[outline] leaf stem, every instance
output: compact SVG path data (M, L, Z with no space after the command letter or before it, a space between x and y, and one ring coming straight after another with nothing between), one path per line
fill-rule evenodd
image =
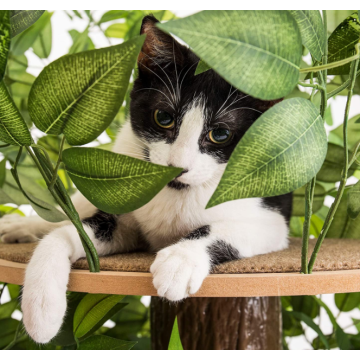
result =
M54 168L53 176L49 185L50 188L53 188L55 183L57 179L58 174L58 170L62 162L62 153L65 140L65 136L63 136L61 141L60 148L59 152L58 159L55 169Z
M356 54L348 58L344 59L334 62L314 67L304 68L300 69L299 72L301 73L314 72L318 72L320 71L342 66L359 59L360 53L360 43L356 43L355 48Z
M336 95L348 87L351 81L350 77L348 80L344 82L344 83L334 90L328 94L327 98L329 99ZM358 70L355 76L356 77L358 77L360 74L360 70Z
M4 291L7 285L7 283L4 283L2 288L0 292L0 306L1 304L1 298Z
M306 83L298 82L298 85L305 87L308 87L319 90L324 90L324 88L319 84L313 84L309 83L311 84Z
M358 67L359 61L359 57L356 60L352 62L350 72L351 83L350 84L345 111L343 127L344 151L344 166L338 191L334 201L330 208L326 218L322 229L317 241L309 262L308 269L309 273L311 273L318 253L325 237L330 227L333 220L335 214L340 203L346 185L348 170L349 159L348 148L348 137L347 132L349 113L353 91L355 83L356 75L356 71Z
M54 171L52 164L49 158L41 154L38 149L45 153L47 151L36 145L33 150L31 146L26 146L26 149L29 154L38 168L46 183L51 194L76 228L79 235L87 257L89 268L91 272L99 272L100 268L98 256L97 252L92 242L85 231L79 216L71 200L58 176L56 176L56 180L53 187L50 187L51 181L53 177Z

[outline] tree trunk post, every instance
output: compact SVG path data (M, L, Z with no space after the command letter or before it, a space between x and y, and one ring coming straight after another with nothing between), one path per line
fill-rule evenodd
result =
M151 304L151 336L152 348L156 350L167 350L175 316L177 316L182 343L185 350L233 350L258 349L275 350L282 349L282 333L281 306L279 297L219 298L189 298L176 305L157 297L152 297Z

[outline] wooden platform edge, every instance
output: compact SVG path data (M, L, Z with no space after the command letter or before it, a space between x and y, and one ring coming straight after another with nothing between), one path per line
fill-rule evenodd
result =
M198 297L242 297L265 296L310 295L333 293L360 292L360 269L358 270L319 271L309 275L305 275L297 273L268 273L246 274L219 274L209 275L205 280L200 290L193 296ZM68 290L80 292L131 295L144 295L157 296L156 291L152 284L152 277L150 273L104 271L95 274L85 270L71 270ZM0 259L0 281L12 284L22 285L27 264L16 263Z

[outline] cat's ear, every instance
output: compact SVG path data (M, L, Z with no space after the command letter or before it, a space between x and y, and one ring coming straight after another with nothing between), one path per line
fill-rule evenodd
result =
M160 64L167 64L176 62L180 66L184 59L181 49L183 47L174 39L169 35L160 30L155 24L159 22L152 14L144 17L141 28L140 34L146 34L146 38L138 58L138 65L141 70L152 69L156 68Z

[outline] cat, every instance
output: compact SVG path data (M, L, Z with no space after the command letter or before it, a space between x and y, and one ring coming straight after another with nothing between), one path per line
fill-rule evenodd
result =
M261 114L276 103L276 101L262 101L242 93L211 70L195 76L195 71L199 59L191 50L157 28L155 18L151 15L144 17L140 34L146 34L146 39L138 59L138 75L131 92L130 119L122 126L112 151L162 165L179 167L184 170L164 188L148 203L132 213L121 215L111 215L98 210L79 193L74 196L73 201L82 219L85 229L100 255L105 255L143 249L158 253L150 269L158 295L172 301L179 301L197 292L214 265L228 261L284 249L288 243L288 227L293 196L289 194L268 198L254 198L231 201L206 210L206 205L220 180L232 151L248 129ZM36 249L27 268L22 297L23 322L29 335L38 343L46 343L54 337L61 326L67 305L66 292L71 265L85 254L75 227L68 222L58 223L49 223L37 217L21 218L10 214L0 220L0 233L4 242L28 242L43 237Z

